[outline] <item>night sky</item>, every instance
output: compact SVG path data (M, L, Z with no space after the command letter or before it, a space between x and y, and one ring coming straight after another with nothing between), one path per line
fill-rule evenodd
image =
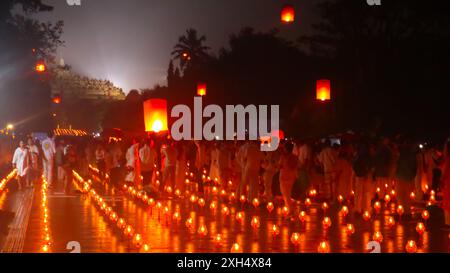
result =
M292 0L288 2L271 0L113 0L82 0L82 6L69 6L65 0L43 0L44 3L54 6L54 10L49 13L42 13L38 18L45 21L63 20L65 22L63 38L67 45L59 50L57 57L62 58L78 73L95 78L108 79L127 93L130 89L150 88L156 84L164 84L171 51L180 36L190 27L197 29L199 34L207 36L207 45L213 49L211 53L216 54L220 48L226 45L230 34L238 32L242 27L249 26L261 31L267 31L274 28L280 28L282 37L294 39L301 34L309 32L314 21L313 4L320 0ZM280 17L281 8L288 3L296 7L296 24L281 28Z

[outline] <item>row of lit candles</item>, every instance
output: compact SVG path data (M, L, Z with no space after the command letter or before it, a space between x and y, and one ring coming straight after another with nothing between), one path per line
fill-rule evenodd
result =
M90 188L87 193L95 202L96 206L109 222L117 227L126 237L130 239L133 245L142 252L149 252L150 248L149 244L143 242L142 235L136 232L134 227L126 222L123 218L120 218L113 208L106 203L100 195L98 195L94 189ZM84 189L87 182L78 174L74 171L75 176L75 180L79 185L79 189L82 184Z
M0 194L4 190L8 182L12 180L17 174L17 169L12 170L5 178L3 178L0 182Z
M51 251L51 246L50 225L49 213L48 204L48 183L46 179L42 176L41 199L41 209L43 213L43 239L44 241L42 247L42 252L47 253Z

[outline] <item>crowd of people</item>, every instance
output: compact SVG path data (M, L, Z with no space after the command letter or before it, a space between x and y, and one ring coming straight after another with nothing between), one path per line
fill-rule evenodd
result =
M398 203L403 205L405 214L409 214L413 199L419 202L429 197L430 192L434 192L438 198L443 197L443 208L445 212L446 224L450 225L450 165L449 142L440 145L422 144L416 143L404 138L372 138L360 137L349 139L310 139L283 141L275 152L261 152L259 141L173 141L169 138L151 137L139 140L105 142L92 139L74 140L55 139L50 136L38 144L31 137L26 142L21 142L14 154L13 163L18 171L20 189L25 184L30 187L38 177L41 167L45 177L53 188L59 182L66 191L72 178L72 170L77 169L81 175L89 176L89 166L96 166L101 178L109 178L110 183L117 185L125 182L151 194L167 197L177 190L183 194L186 188L185 182L187 173L191 174L190 179L196 183L196 189L200 195L207 194L204 187L210 182L229 191L235 192L237 197L245 196L247 200L259 199L265 201L282 201L292 214L295 212L295 200L306 198L311 189L316 189L320 198L333 201L339 199L352 200L355 214L371 211L373 199L384 197L379 194L385 189L390 188L395 190Z

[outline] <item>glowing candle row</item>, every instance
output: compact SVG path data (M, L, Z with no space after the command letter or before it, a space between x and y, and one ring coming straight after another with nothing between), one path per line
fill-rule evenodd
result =
M0 181L0 194L4 190L8 182L13 179L16 175L17 174L17 170L15 168L14 170L10 172L7 176Z
M43 241L42 249L41 247L42 252L47 253L51 252L51 242L49 218L48 201L47 193L48 191L48 183L44 177L42 177L42 186L41 193L42 197L41 202L41 207L43 214Z

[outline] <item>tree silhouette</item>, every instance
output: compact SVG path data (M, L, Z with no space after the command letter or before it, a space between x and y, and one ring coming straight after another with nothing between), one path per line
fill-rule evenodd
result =
M174 60L179 60L181 70L183 71L189 66L203 61L209 57L207 51L211 48L204 45L206 38L204 35L198 36L197 30L191 28L187 29L185 34L179 37L178 43L174 47L174 49L171 54Z

